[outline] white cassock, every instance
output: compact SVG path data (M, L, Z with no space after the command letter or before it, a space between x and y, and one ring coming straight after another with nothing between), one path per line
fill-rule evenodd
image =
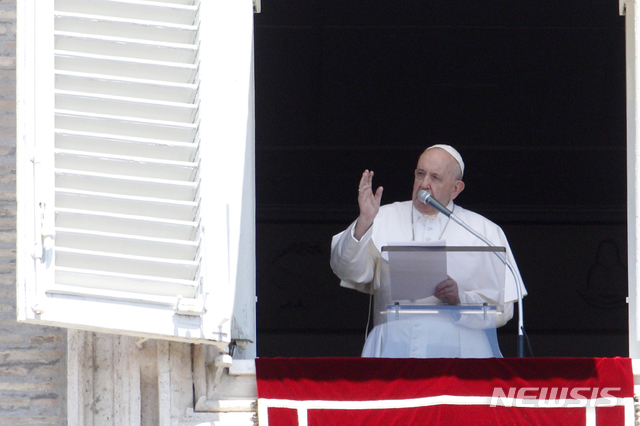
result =
M414 208L411 200L381 206L373 225L358 242L353 236L355 221L345 231L334 236L332 241L331 266L334 272L341 280L341 286L372 294L374 298L374 328L368 337L362 355L370 357L428 358L443 357L480 358L500 356L499 350L490 343L485 329L469 323L465 318L452 320L450 315L429 315L430 321L419 318L386 322L386 306L393 303L390 294L388 264L381 252L382 247L394 243L445 240L447 246L486 246L486 244L443 214L424 216ZM496 295L492 289L482 288L482 282L477 280L480 270L491 265L463 263L464 265L448 264L448 275L457 282L461 304L496 304ZM465 223L497 246L505 247L507 259L513 267L513 272L518 275L518 283L522 281L506 237L500 227L482 216L451 203L446 207ZM503 325L513 317L514 302L518 300L515 276L507 269L504 279L504 312L496 316L496 328ZM440 300L432 296L411 303L426 305L442 305ZM522 294L526 296L526 289L522 286Z

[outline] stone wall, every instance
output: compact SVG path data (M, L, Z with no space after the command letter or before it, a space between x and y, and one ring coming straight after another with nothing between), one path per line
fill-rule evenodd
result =
M16 0L0 0L0 7L0 425L66 425L66 330L50 327L43 327L21 324L16 321L15 261L16 227L16 74Z

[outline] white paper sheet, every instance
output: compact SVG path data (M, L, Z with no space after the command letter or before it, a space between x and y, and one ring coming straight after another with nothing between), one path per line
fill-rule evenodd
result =
M436 286L447 278L447 253L443 250L447 243L443 240L429 242L391 243L382 249L388 257L389 265L391 297L393 301L418 300L434 295Z

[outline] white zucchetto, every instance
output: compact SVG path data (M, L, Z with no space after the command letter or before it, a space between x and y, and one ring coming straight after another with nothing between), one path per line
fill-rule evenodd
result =
M427 150L434 148L439 148L444 150L454 157L454 158L458 163L460 167L461 171L461 176L465 175L464 174L464 167L465 169L464 163L461 156L457 150L451 146L449 145L441 144L437 144L427 148Z

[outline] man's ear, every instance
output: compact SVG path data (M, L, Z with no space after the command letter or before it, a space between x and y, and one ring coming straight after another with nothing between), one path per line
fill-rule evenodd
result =
M454 191L453 191L451 196L451 200L453 200L464 190L465 186L464 182L460 180L457 180L454 185Z

